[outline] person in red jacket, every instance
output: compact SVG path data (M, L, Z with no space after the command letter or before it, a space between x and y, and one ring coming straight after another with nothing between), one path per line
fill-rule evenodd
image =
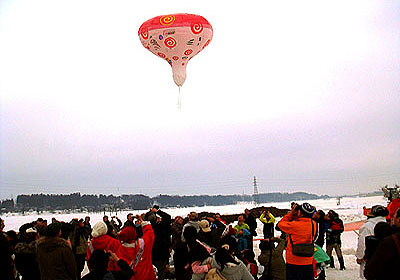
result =
M387 208L389 212L389 215L385 218L390 221L391 224L393 224L393 220L396 212L400 207L400 198L395 198L397 199L393 199L388 205Z
M282 218L278 225L279 228L284 232L289 235L289 240L286 249L286 279L288 280L307 279L312 280L314 279L313 272L313 256L303 256L295 255L293 252L293 245L300 244L312 244L317 230L317 225L311 218L315 210L309 203L304 203L300 205L294 203L290 212Z
M154 240L154 234L153 229L149 222L142 220L141 216L136 215L136 217L139 222L142 229L143 234L142 238L137 239L137 235L134 227L128 226L123 229L118 235L119 240L123 243L118 254L120 258L126 260L134 270L134 275L130 280L140 280L144 279L149 280L157 280L153 269L152 260L152 251Z
M96 250L100 250L111 251L116 253L120 251L121 243L116 239L106 234L108 229L107 226L104 222L99 222L94 225L92 232L93 237L88 246L87 251L87 258L88 264L91 254ZM108 265L108 270L113 271L120 269L116 261L110 261Z

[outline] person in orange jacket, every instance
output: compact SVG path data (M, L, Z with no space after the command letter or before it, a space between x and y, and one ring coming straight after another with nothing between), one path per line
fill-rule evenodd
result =
M150 280L157 280L153 269L152 260L152 251L155 235L152 227L150 223L146 221L144 221L140 215L136 215L137 220L142 228L143 235L142 238L137 238L136 231L134 227L130 226L125 227L118 235L119 240L123 243L118 254L119 257L127 261L134 270L134 274L131 280L139 280L143 279Z
M284 232L289 235L289 240L286 249L286 280L308 279L312 280L314 279L313 270L313 256L306 257L304 256L295 255L292 250L292 245L301 244L312 244L317 231L317 225L311 218L315 210L315 208L308 203L304 203L300 205L294 203L290 212L282 218L278 225L279 228Z

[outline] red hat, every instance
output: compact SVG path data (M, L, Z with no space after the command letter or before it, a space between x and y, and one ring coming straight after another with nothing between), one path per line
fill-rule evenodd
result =
M118 235L118 239L123 242L126 243L132 243L136 240L137 234L135 229L131 226L126 226Z

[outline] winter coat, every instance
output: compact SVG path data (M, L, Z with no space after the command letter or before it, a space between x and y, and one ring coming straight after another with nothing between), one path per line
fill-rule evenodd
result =
M72 249L74 254L79 255L86 254L87 250L89 233L86 227L79 227L72 231L69 237L69 239L71 242Z
M259 219L263 224L263 230L264 238L270 238L274 236L274 228L275 218L270 212L267 218L265 216L265 212L263 212L259 218Z
M329 220L328 225L329 226L327 231L326 232L326 244L328 245L339 244L340 246L341 242L341 233L343 233L344 229L343 221L342 220L338 218L333 218L335 219Z
M155 222L150 225L152 225L155 237L154 242L152 253L152 260L169 260L170 255L171 241L170 237L171 233L171 216L168 214L158 209L157 215L161 216L161 222Z
M130 280L133 274L133 271L129 266L124 260L120 259L117 263L117 266L118 264L120 270L118 271L107 271L105 275L97 275L95 271L93 271L83 277L82 280L111 280ZM147 278L142 278L145 279Z
M255 218L250 214L246 217L244 214L244 223L248 225L250 230L249 229L251 236L257 236L256 230L257 228L257 222Z
M107 235L107 229L108 231L107 225L103 222L99 222L93 227L92 234L93 237L88 246L87 251L87 261L89 261L91 253L95 250L110 250L118 255L118 253L121 247L121 243L118 240ZM110 271L119 270L119 267L115 261L109 262L108 269Z
M39 267L36 258L37 251L36 246L36 241L29 243L17 243L15 247L15 260L16 268L21 275L23 280L40 280L40 276Z
M73 255L72 250L68 242L64 239L56 237L43 237L37 240L37 261L38 261L41 278L41 280L75 280L77 275L77 271L75 259Z
M399 210L400 206L400 198L398 198L393 200L392 200L387 207L389 214L386 218L386 219L390 220L390 223L392 223L392 219L393 219L398 208Z
M315 244L319 245L322 248L325 242L325 234L328 229L328 224L325 220L324 217L320 217L320 218L315 220L316 224L317 222L318 229L317 233L317 237L315 240Z
M368 280L376 280L397 279L400 274L400 232L398 232L391 236L385 238L379 245L372 257L365 266L364 275ZM397 246L395 241L394 236L396 236L399 243Z
M152 251L154 240L154 233L151 225L144 221L142 224L143 233L143 237L130 244L123 243L118 254L120 258L125 259L130 265L132 262L132 266L134 271L134 275L131 279L142 280L140 279L152 280L156 279L152 264ZM137 257L139 261L136 266ZM140 255L138 258L138 253Z
M386 221L385 217L379 217L370 218L360 227L358 241L357 249L355 255L357 259L365 259L364 258L366 246L365 248L365 238L368 236L374 235L374 229L376 224L380 222L386 222ZM364 275L365 261L363 260L362 261L360 265L360 277L365 280Z
M182 237L183 224L178 223L174 222L171 226L172 244L171 243L172 248L175 248L177 244L181 241Z
M13 269L11 257L11 251L9 245L9 243L6 237L2 231L0 231L0 270L2 275L2 279L9 280L9 279L13 279Z
M291 236L294 245L295 244L310 243L314 240L311 239L316 236L317 227L315 221L305 217L295 218L289 213L282 218L278 225L281 230ZM288 264L299 265L312 265L313 257L305 257L297 256L292 253L292 247L291 242L287 242L286 253L286 261ZM313 223L314 232L312 232L312 227L311 223Z
M278 241L278 246L270 251L271 250L262 251L259 257L258 258L259 263L264 266L264 273L262 274L266 275L268 271L269 264L270 258L270 253L272 250L271 267L271 275L273 280L285 280L286 278L286 266L285 262L283 258L283 251L285 248L285 240L278 238L272 238L273 241Z
M216 261L214 256L211 263L212 268L216 268L220 270L222 275L228 280L254 280L253 276L250 273L246 266L243 262L236 258L234 259L240 264L228 263L224 266L223 270L221 270L221 267Z

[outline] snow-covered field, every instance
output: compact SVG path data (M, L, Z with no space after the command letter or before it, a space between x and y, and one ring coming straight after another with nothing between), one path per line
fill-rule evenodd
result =
M370 207L377 204L387 205L387 200L379 196L374 197L369 197L341 198L341 205L337 205L336 199L328 199L310 200L309 203L326 212L331 209L335 210L340 216L344 223L348 223L365 219L363 215L363 206ZM29 213L24 215L16 214L7 214L2 216L5 220L5 231L10 230L18 231L18 229L22 224L33 221L40 217L51 222L51 218L54 217L58 220L69 222L72 218L83 218L88 215L90 216L92 225L102 220L103 212L99 213L43 213L39 215L35 213ZM359 266L356 264L354 254L357 243L357 234L354 232L344 232L342 235L342 248L345 260L346 271L340 271L337 269L327 269L327 279L337 280L338 279L359 279ZM243 212L245 208L251 208L255 206L251 204L235 204L237 205L215 206L194 207L184 208L176 208L162 209L174 217L178 215L185 216L192 211L203 212L201 211L218 212L222 214L231 214ZM140 214L146 211L133 210L129 211L118 212L118 217L124 222L128 213ZM280 208L290 208L290 202L284 202L282 203L266 203L262 206L274 206ZM262 224L258 221L258 226L257 233L262 237ZM254 247L257 256L259 243L255 242ZM115 215L115 213L106 213L107 216ZM337 263L336 257L334 262ZM303 201L297 201L300 203Z

